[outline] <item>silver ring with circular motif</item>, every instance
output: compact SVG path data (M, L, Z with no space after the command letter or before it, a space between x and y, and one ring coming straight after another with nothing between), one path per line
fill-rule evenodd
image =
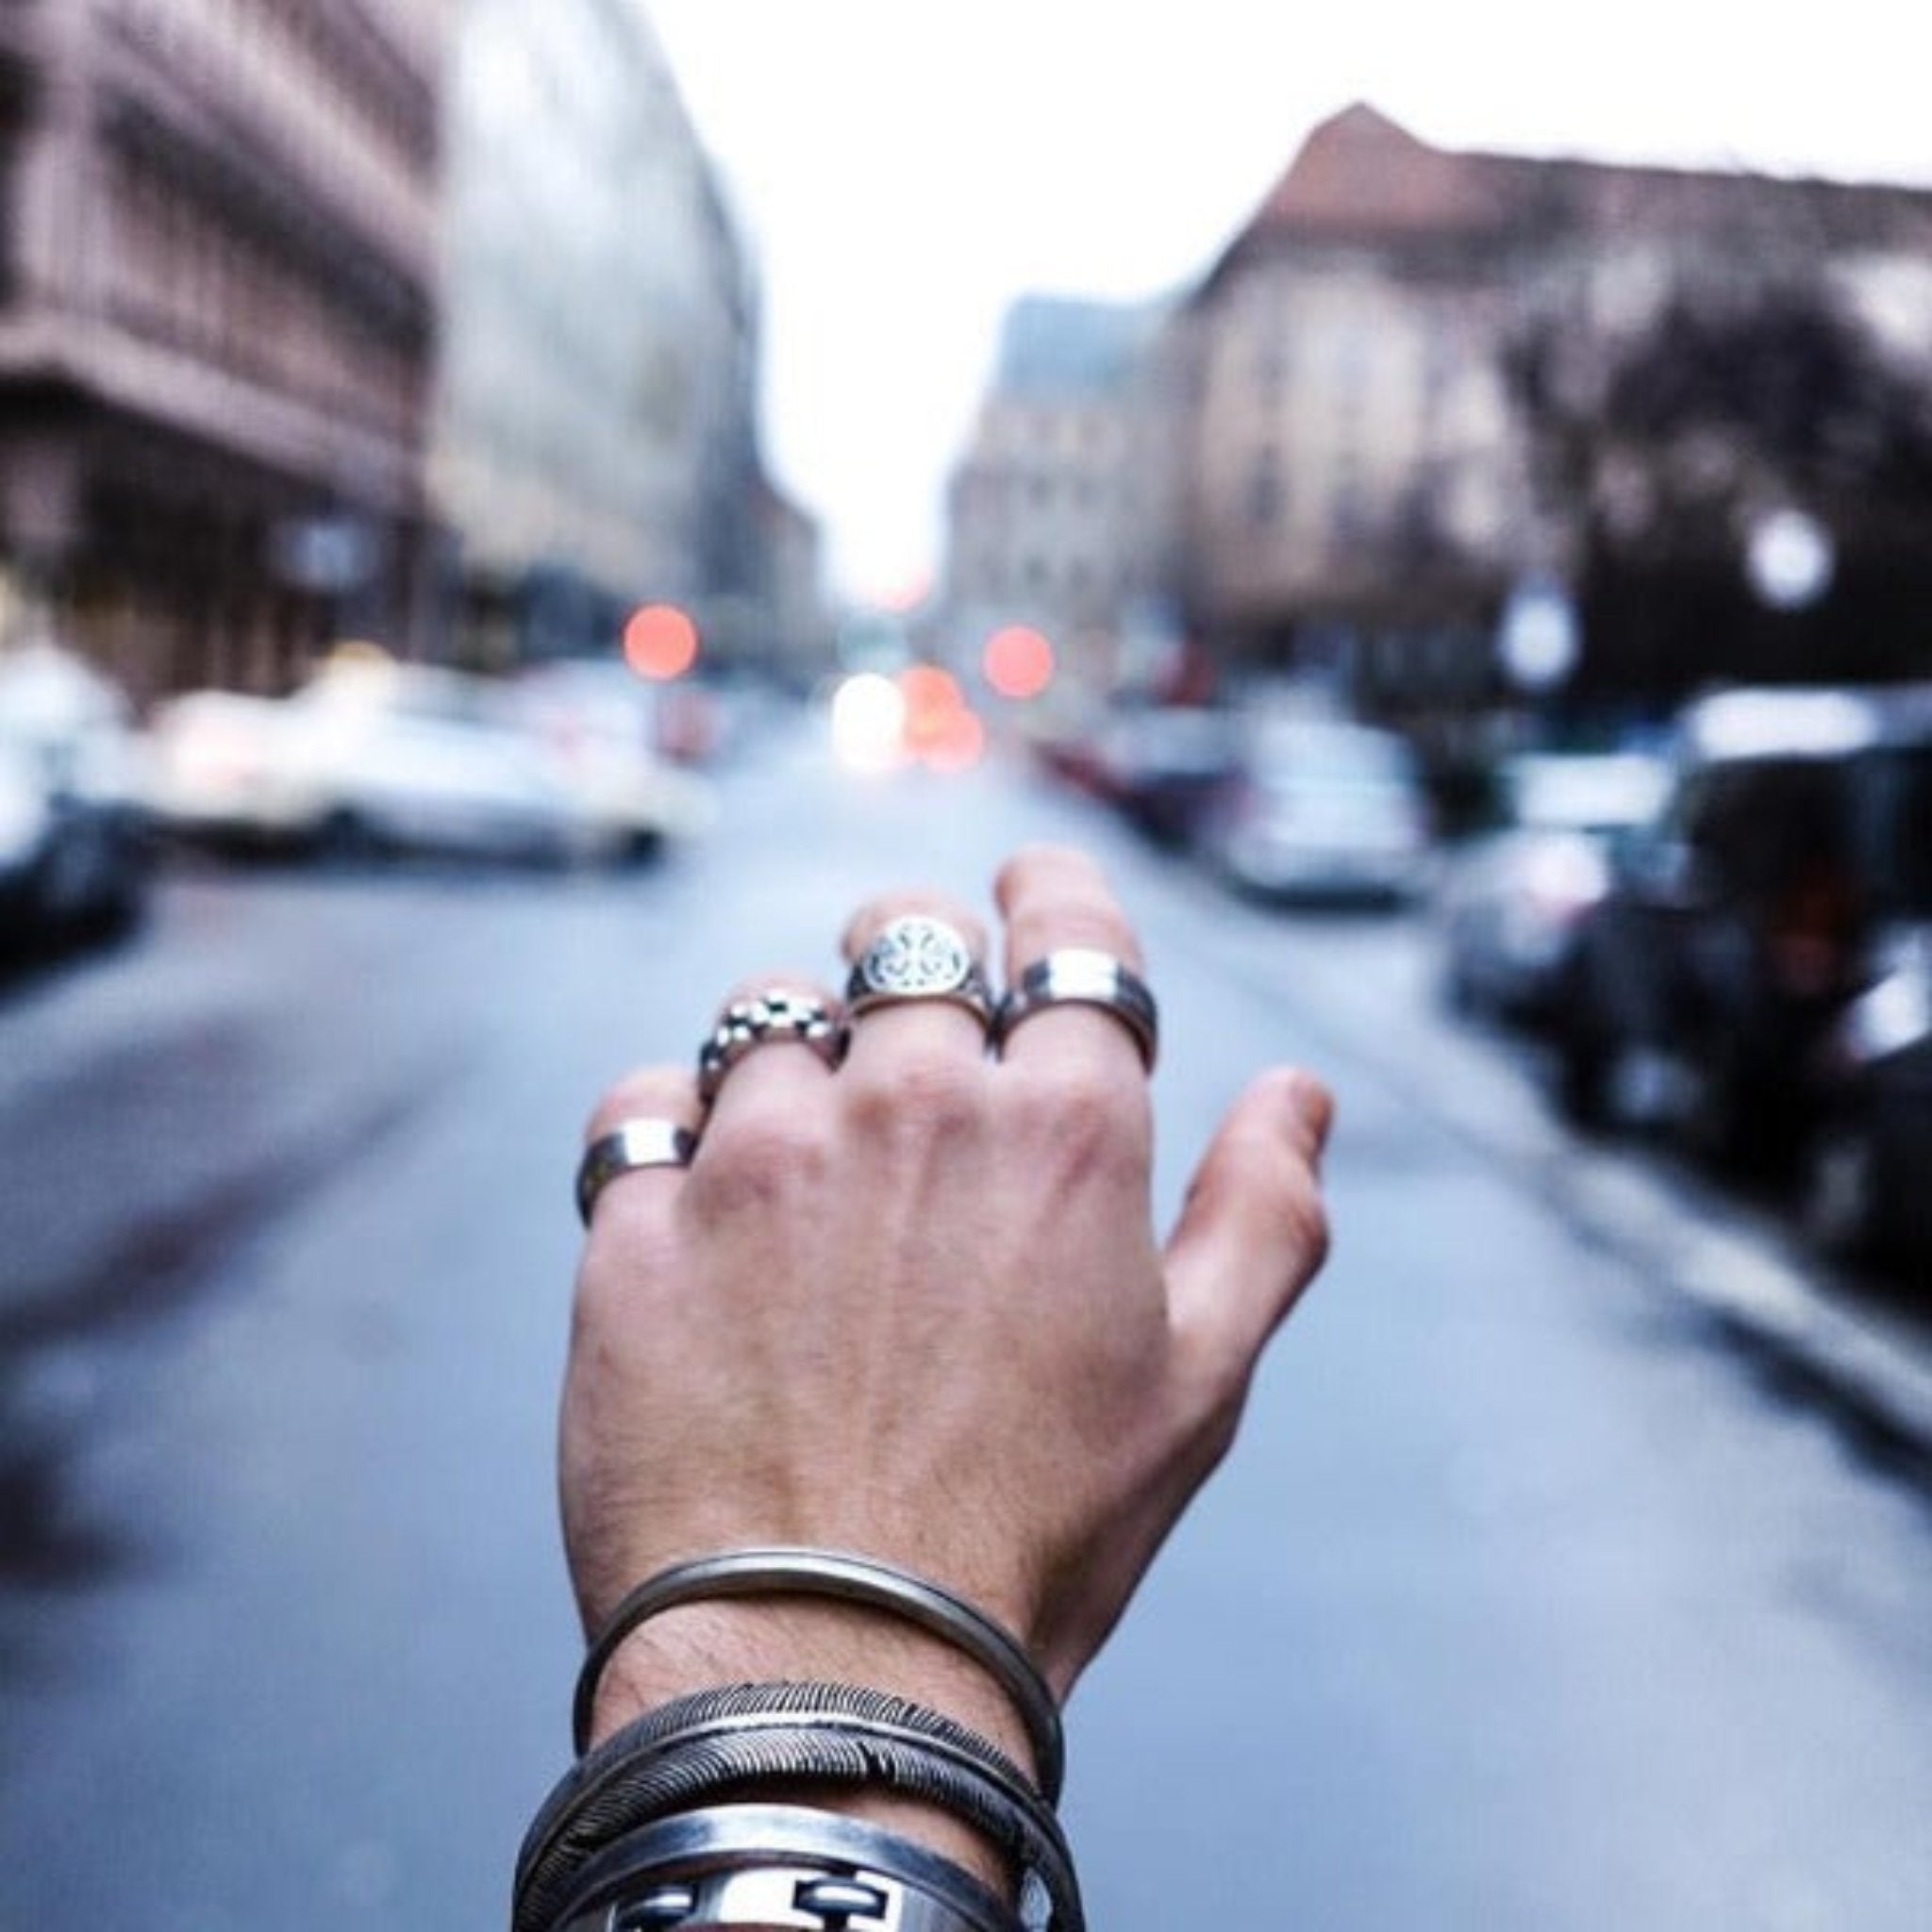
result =
M846 1010L853 1019L882 1005L913 1000L940 1000L961 1006L973 1013L990 1032L995 1012L991 988L963 934L944 920L910 913L889 921L879 931L853 966L846 990Z
M796 1041L810 1047L828 1067L836 1068L843 1058L847 1032L826 1003L816 996L781 988L771 988L728 1005L703 1044L698 1057L698 1090L701 1100L708 1105L715 1098L730 1070L757 1046L779 1040Z
M1147 1072L1151 1073L1157 1059L1159 1017L1155 997L1144 981L1116 957L1097 949L1067 948L1053 951L1025 969L1016 985L1004 995L995 1014L991 1041L996 1053L1002 1052L1012 1032L1027 1018L1052 1006L1070 1003L1096 1006L1112 1014L1133 1036Z
M606 1186L624 1174L644 1168L688 1166L697 1147L697 1137L676 1121L658 1117L640 1117L625 1121L591 1143L582 1155L575 1179L575 1199L581 1220L588 1227L596 1200Z

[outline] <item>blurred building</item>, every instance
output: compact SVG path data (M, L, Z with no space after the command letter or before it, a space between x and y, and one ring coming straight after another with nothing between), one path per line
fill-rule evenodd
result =
M325 639L346 627L406 642L425 595L422 457L433 352L443 0L13 0L0 8L0 568L10 610L43 614L142 696L191 685L284 686Z
M1587 674L1604 690L1691 686L1757 647L1736 621L1685 625L1663 648L1668 663L1640 666L1629 623L1590 590L1607 516L1648 520L1653 561L1670 552L1682 566L1692 529L1739 603L1748 595L1740 523L1824 488L1825 465L1779 458L1776 416L1804 417L1807 363L1788 370L1790 344L1848 325L1900 395L1932 395L1932 194L1922 191L1438 150L1360 105L1317 127L1268 197L1177 311L1167 347L1181 373L1177 592L1191 625L1227 670L1325 680L1357 708L1421 719L1459 717L1508 694L1498 638L1529 585L1577 613ZM1770 291L1820 305L1815 328L1765 345L1765 382L1726 385L1722 334L1699 375L1683 325L1688 311L1745 310ZM1839 483L1830 501L1801 505L1828 523L1846 555L1879 512L1873 489ZM1822 641L1790 667L1830 675L1830 646ZM1709 500L1702 521L1688 515L1684 476ZM1546 684L1573 675L1557 655L1537 672ZM1873 408L1840 439L1878 434Z
M1150 603L1172 573L1158 538L1172 526L1163 491L1172 471L1159 443L1163 425L1152 393L1161 308L1033 294L1015 303L1004 324L993 373L968 448L949 481L941 628L966 656L1003 625L1024 624L1051 638L1069 685L1102 692L1138 680L1137 647L1151 626Z
M613 648L625 611L640 600L674 602L693 611L708 647L737 660L777 657L811 628L797 584L798 531L789 526L780 565L756 427L760 312L751 260L639 0L463 0L450 98L444 347L431 464L434 502L451 535L458 656L482 666Z

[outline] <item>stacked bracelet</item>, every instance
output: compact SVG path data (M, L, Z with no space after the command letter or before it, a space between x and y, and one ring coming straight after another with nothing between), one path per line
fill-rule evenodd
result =
M713 1598L767 1594L812 1595L851 1602L891 1612L944 1639L983 1665L1007 1690L1026 1726L1036 1760L1039 1786L1050 1804L1058 1802L1063 1776L1064 1740L1056 1699L1019 1641L975 1606L944 1586L878 1559L841 1552L776 1546L734 1551L674 1566L650 1577L625 1597L591 1647L579 1675L574 1707L574 1740L580 1754L587 1744L595 1693L604 1669L624 1639L648 1619L681 1604Z
M729 1551L662 1570L626 1596L591 1646L578 1678L573 1714L579 1758L532 1821L516 1863L512 1932L657 1932L738 1924L799 1926L819 1932L1085 1932L1077 1878L1055 1811L1065 1764L1058 1701L1018 1639L945 1586L889 1563L843 1552L781 1547ZM625 1638L651 1616L694 1600L758 1594L821 1596L859 1604L907 1619L969 1655L1006 1690L1024 1724L1035 1764L1031 1778L1001 1747L945 1714L874 1690L841 1684L743 1684L693 1693L646 1714L586 1753L601 1674ZM819 1790L891 1792L938 1808L967 1826L1003 1859L1018 1884L1018 1908L1007 1907L979 1878L928 1848L836 1811L801 1808ZM799 1794L799 1807L760 1803L775 1791Z
M1080 1932L1083 1917L1070 1853L1052 1809L1000 1749L943 1714L875 1691L841 1685L741 1685L679 1699L612 1736L565 1777L532 1824L518 1862L514 1932L548 1932L577 1918L591 1871L640 1828L749 1790L772 1786L885 1789L931 1803L971 1826L1005 1857L1022 1877L1022 1924L1047 1932Z

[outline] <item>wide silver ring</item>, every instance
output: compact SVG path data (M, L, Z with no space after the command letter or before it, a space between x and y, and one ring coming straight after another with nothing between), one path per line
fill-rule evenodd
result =
M698 1058L698 1090L701 1100L708 1105L714 1100L730 1070L755 1047L775 1041L794 1041L808 1046L830 1067L836 1068L842 1058L846 1041L845 1028L825 1002L810 994L775 987L729 1004L700 1048Z
M958 1005L976 1015L983 1026L991 1030L994 1010L991 988L963 934L949 923L927 915L908 914L889 921L861 954L852 969L846 991L846 1011L855 1018L878 1006L912 1000L938 1000Z
M1115 956L1092 948L1063 948L1049 953L1024 970L1016 985L1005 994L996 1009L991 1038L995 1053L1003 1051L1013 1031L1026 1019L1057 1004L1083 1004L1104 1008L1127 1028L1139 1048L1145 1069L1151 1074L1158 1055L1158 1019L1157 1001L1145 982Z
M608 1184L625 1173L645 1168L688 1166L697 1147L697 1138L679 1123L661 1117L640 1117L626 1121L591 1142L582 1155L575 1179L575 1199L582 1222L588 1227L597 1197Z

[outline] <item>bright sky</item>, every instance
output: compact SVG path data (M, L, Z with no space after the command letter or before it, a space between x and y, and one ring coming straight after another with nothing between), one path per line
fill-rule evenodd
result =
M642 0L749 234L765 289L764 421L768 459L782 485L823 521L836 588L864 598L900 594L937 569L943 479L968 436L1006 306L1022 291L1144 297L1191 282L1263 198L1315 123L1362 98L1434 143L1932 183L1924 58L1932 37L1914 0L1840 0L1774 8L1761 0L1621 0L1588 8L1521 0L1336 0L1323 8L1245 0Z

